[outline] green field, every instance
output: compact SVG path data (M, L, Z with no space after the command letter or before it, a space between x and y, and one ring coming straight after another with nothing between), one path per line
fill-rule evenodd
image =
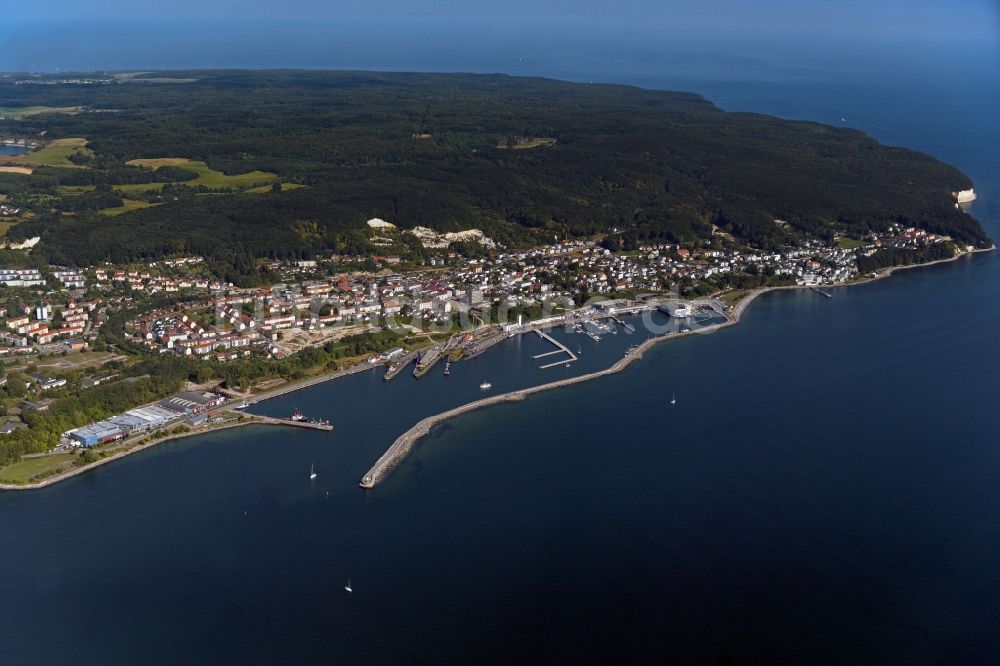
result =
M247 189L244 193L267 193L272 191L270 183L269 185L264 185ZM295 183L282 183L282 191L287 191L306 187L306 185Z
M111 360L125 358L109 352L92 351L84 352L71 352L64 356L54 356L44 360L39 360L35 362L39 369L51 371L71 371L85 367L100 366Z
M139 200L127 199L123 199L123 205L119 207L106 208L99 211L100 215L116 216L130 211L149 207L161 204L155 204Z
M76 454L56 454L33 458L26 458L19 462L0 469L0 483L23 484L30 482L31 478L41 473L51 471L64 466L69 467L76 458Z
M4 237L9 229L17 223L16 221L9 219L0 219L0 237Z
M191 160L183 158L155 158L131 160L125 164L156 169L167 165L180 167L198 174L196 179L180 182L175 184L187 186L202 186L210 188L252 189L262 186L268 187L279 178L275 174L261 171L254 171L242 174L228 175L211 168L203 161ZM133 184L116 186L115 189L125 195L161 189L165 183L150 183L148 184Z
M14 157L15 163L39 166L76 167L82 169L67 158L74 153L82 153L93 157L93 152L86 146L87 140L83 138L67 138L53 140L38 150Z
M84 108L79 106L69 107L35 106L15 107L4 107L0 106L0 119L17 120L23 119L27 117L44 113L68 113L73 114L81 112Z
M736 305L741 300L751 292L747 290L731 290L720 296L719 298L722 302L731 307Z
M69 185L67 186L60 186L56 188L57 193L63 196L74 196L95 190L95 186L91 185Z
M867 241L850 238L845 236L841 236L836 239L837 245L839 248L846 249L855 249L868 244Z

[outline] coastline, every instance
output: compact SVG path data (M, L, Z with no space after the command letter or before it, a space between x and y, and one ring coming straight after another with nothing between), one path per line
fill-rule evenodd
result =
M434 426L468 412L497 404L521 401L530 395L588 381L620 372L633 362L642 358L645 352L656 344L696 334L711 332L738 324L749 306L760 296L771 291L809 289L805 284L757 288L738 302L727 315L726 321L693 331L668 334L647 339L631 352L608 367L594 372L477 400L420 420L396 439L369 470L358 484L362 489L370 489L383 480L409 453L418 442L429 433ZM248 425L287 425L277 420L265 420L252 417L240 422L228 423L205 429L173 434L113 454L88 465L71 469L34 482L23 484L0 483L0 491L37 490L90 471L98 467L165 442ZM380 365L360 364L348 368L291 383L244 397L258 401L267 400L346 376L381 367ZM960 253L953 257L919 264L891 267L868 278L835 286L848 287L866 284L889 277L898 270L920 268L956 261L962 257L995 251L994 246Z
M202 429L197 429L179 433L168 434L149 442L119 451L85 466L73 468L37 481L24 484L18 484L0 483L0 491L34 490L43 488L73 477L90 471L105 464L121 459L130 455L170 441L209 434L240 427L255 425L281 425L286 426L295 424L276 419L264 417L249 416L245 420L229 422Z
M756 288L733 307L726 321L693 331L666 334L648 339L609 367L598 371L474 401L421 420L397 438L362 478L358 486L369 491L385 478L435 426L463 414L497 404L520 401L530 395L588 381L620 372L633 362L641 359L646 351L658 343L691 335L711 332L738 324L750 304L763 294L774 291L810 289L807 284ZM960 253L950 258L905 266L891 267L868 278L835 286L849 287L866 284L889 277L897 270L926 267L938 264L953 262L968 255L991 252L996 249L995 244L990 247Z

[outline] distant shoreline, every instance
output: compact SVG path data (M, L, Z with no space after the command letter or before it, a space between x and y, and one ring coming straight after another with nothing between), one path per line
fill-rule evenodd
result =
M642 358L645 352L656 344L692 335L711 332L738 324L750 304L763 294L774 291L810 289L811 285L788 285L755 289L733 307L725 322L686 332L665 334L647 339L636 348L607 368L587 374L548 383L474 401L421 420L397 438L362 478L358 485L365 490L371 490L388 475L436 425L466 413L497 404L520 401L530 395L588 381L620 372L634 362ZM964 256L995 251L996 246L959 253L952 257L929 262L888 268L870 277L841 285L821 285L829 287L847 287L866 284L889 277L897 270L926 267L942 263L953 262Z
M631 352L607 368L586 374L477 400L421 420L397 438L376 462L358 485L365 489L370 489L383 480L409 453L416 444L436 425L465 413L496 404L520 401L530 395L588 381L620 372L644 355L646 351L658 343L722 329L738 324L750 304L763 294L773 291L809 289L807 285L790 285L755 289L733 307L726 321L695 330L658 336L647 339ZM224 430L251 425L273 425L274 421L259 421L249 414L247 420L223 424L205 429L166 435L149 442L115 453L83 467L76 467L40 480L24 484L0 483L0 491L38 490L90 471L98 467L169 441L208 434ZM359 365L245 396L256 401L264 401L346 376L374 369L379 365ZM891 276L895 271L924 267L956 261L965 256L995 251L995 244L989 248L979 249L957 254L953 257L929 262L888 268L871 277L833 287L847 287L870 283Z
M201 429L189 430L185 432L166 434L146 443L120 451L82 467L75 467L34 482L23 484L0 483L0 491L35 490L43 488L90 471L98 467L169 441L197 436L206 435L225 430L254 425L290 425L275 419L256 419L249 415L245 420L229 422Z

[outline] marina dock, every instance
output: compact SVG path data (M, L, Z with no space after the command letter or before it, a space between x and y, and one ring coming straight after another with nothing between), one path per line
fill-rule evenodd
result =
M633 325L623 321L614 315L610 315L611 319L629 333L635 333L636 329Z
M576 361L578 357L567 347L540 329L534 329L539 336L555 345L557 349L552 351L532 356L536 359L558 354L566 354L569 358L539 366L539 369L544 369L570 363Z
M253 423L257 423L269 425L278 425L289 426L326 431L332 431L334 426L330 423L322 423L306 421L294 421L290 419L277 418L255 415L253 418Z

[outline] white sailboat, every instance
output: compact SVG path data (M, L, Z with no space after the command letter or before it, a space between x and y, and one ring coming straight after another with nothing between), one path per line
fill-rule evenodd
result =
M672 398L670 402L671 406L672 405L676 404L676 399L675 394L672 393Z
M316 473L314 468L314 464L311 464L310 475L309 477L311 480L316 478L317 477L317 473Z
M351 583L350 578L349 578L346 585L344 589L348 592L351 593L353 592L351 585Z
M482 390L486 390L491 389L492 385L489 381L485 381L480 384L479 388Z

